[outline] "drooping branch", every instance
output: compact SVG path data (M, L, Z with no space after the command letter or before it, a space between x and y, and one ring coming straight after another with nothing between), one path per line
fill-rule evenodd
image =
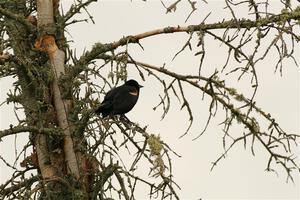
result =
M259 141L269 154L271 160L274 160L281 165L286 171L289 178L292 179L291 170L294 167L297 171L299 168L293 157L290 157L292 151L289 143L297 143L300 136L296 134L288 134L283 130L281 128L273 117L268 113L259 108L252 100L247 98L242 94L238 93L234 88L227 87L224 81L219 80L216 73L209 78L197 75L185 75L176 73L169 70L167 66L161 67L152 65L131 59L127 60L127 56L112 56L104 54L97 57L100 59L109 60L114 60L117 62L123 62L137 66L139 66L149 72L149 70L155 71L186 83L195 88L200 89L205 94L211 97L213 104L221 104L230 115L224 122L225 126L224 128L225 136L229 134L230 121L234 119L239 123L242 123L248 129L249 133L235 139L229 148L225 148L225 154L230 150L232 146L241 141L245 141L248 137L252 137L256 140ZM268 122L269 126L268 130L263 130L255 119L249 115L249 111L261 115ZM240 103L243 102L244 111L233 104L233 100ZM276 153L276 150L281 148L285 149L285 153L281 154ZM214 167L224 156L222 154L217 161L213 163ZM205 86L202 86L199 80L203 81ZM212 115L212 111L210 109L210 115ZM270 164L268 164L268 169L270 169ZM275 132L279 135L275 136ZM201 133L197 138L203 134ZM290 163L292 167L289 167ZM183 100L184 96L182 96ZM207 125L204 129L206 129Z
M226 101L219 95L213 92L213 88L209 88L200 86L198 82L188 78L193 78L193 76L184 76L170 71L164 68L153 66L145 63L133 61L128 61L135 64L158 71L165 74L187 83L194 87L199 89L204 92L219 103L224 107L231 112L232 116L236 119L237 122L241 122L249 130L249 134L247 134L234 140L230 147L226 150L225 154L237 142L245 140L247 137L252 136L253 138L258 140L269 154L270 161L268 164L267 169L270 169L270 162L273 160L282 165L286 172L289 179L293 180L291 173L292 169L300 170L300 168L294 160L296 159L287 154L281 154L276 152L275 147L280 147L284 148L286 153L291 153L291 149L290 144L292 142L296 143L300 136L296 134L288 134L283 131L271 116L270 114L267 114L250 100L246 98L241 94L237 93L236 90L227 87L222 83L212 79L201 78L201 80L205 80L208 84L212 82L218 90L218 87L223 89L239 101L243 101L245 105L250 106L250 109L254 108L253 109L267 120L269 121L269 129L271 129L270 133L264 132L266 131L260 129L259 125L254 118L249 117L232 104ZM278 137L273 136L272 128L276 130L278 134ZM213 163L214 167L220 159L224 157L224 154L221 155L217 161ZM264 141L268 137L268 142ZM293 167L288 167L290 163ZM228 134L228 129L225 134Z
M97 56L106 52L111 51L121 46L126 45L130 43L139 43L140 40L153 36L163 34L167 34L181 32L185 32L189 33L197 31L211 30L230 29L250 29L252 28L269 26L275 23L279 23L283 21L300 20L300 7L297 7L295 10L272 16L258 19L253 21L248 19L232 20L225 21L209 24L202 23L198 25L182 26L171 27L167 27L146 32L135 35L132 35L124 37L115 42L104 44L96 43L91 50L82 55L74 67L74 71L73 76L76 76L85 69L85 68L92 60L97 59Z
M13 194L14 192L19 190L24 187L26 188L29 187L29 188L31 187L33 183L37 182L37 181L41 178L37 176L33 176L31 177L26 179L21 182L17 183L19 184L12 185L12 186L7 188L5 187L3 186L5 185L0 185L0 191L1 197L7 196L9 194Z

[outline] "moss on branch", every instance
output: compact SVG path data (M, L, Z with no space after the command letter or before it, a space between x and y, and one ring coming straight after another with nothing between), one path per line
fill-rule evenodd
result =
M25 17L21 15L15 14L6 9L4 9L0 7L0 14L8 18L16 21L21 24L25 26L29 32L36 32L36 27L29 22Z
M39 128L35 126L23 126L19 125L14 127L12 125L9 129L1 130L0 133L0 142L2 138L9 135L13 135L19 133L31 132L36 133L51 135L61 135L61 131L57 128Z
M173 27L167 27L150 31L136 35L132 35L124 37L117 41L110 43L103 44L101 43L97 43L93 46L91 50L82 55L78 61L75 65L73 69L72 77L75 77L84 70L89 63L93 60L97 59L99 55L109 51L112 51L121 46L126 45L130 43L138 43L142 39L153 36L161 34L168 34L178 32L185 32L189 33L197 31L211 30L222 29L239 29L243 28L248 29L259 27L263 27L272 24L276 24L284 22L290 20L300 20L300 5L294 10L289 12L287 11L281 13L277 15L269 16L271 17L260 18L257 20L243 19L237 20L229 20L215 23L207 24L203 23L196 25L191 25L184 27L179 26Z

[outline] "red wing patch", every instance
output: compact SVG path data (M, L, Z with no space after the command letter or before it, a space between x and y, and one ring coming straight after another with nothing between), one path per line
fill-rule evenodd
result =
M138 96L138 92L136 91L132 92L130 92L128 93L134 96Z

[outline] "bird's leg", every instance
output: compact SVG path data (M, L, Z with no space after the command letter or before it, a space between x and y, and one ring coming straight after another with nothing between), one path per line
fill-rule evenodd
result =
M132 124L132 122L123 114L120 115L120 120L124 120L124 122Z
M114 120L115 121L119 120L118 119L118 117L114 115L110 115L110 118Z
M121 115L120 116L120 120L127 129L133 130L135 126L136 126L134 122L130 121L130 119L129 119L123 114Z

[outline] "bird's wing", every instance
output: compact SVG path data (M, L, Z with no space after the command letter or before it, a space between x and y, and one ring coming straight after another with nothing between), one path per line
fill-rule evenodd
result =
M131 87L122 87L122 90L118 91L118 93L114 96L113 101L113 110L114 110L112 114L115 114L126 113L131 110L136 103L138 98L139 97L131 94L129 93L133 91Z
M119 87L115 87L117 88L114 88L107 92L105 96L103 101L102 101L100 105L96 110L95 112L98 113L105 112L108 110L106 109L111 109L111 108L113 104L114 99L119 90Z
M130 89L131 88L127 87L122 86L124 87L119 87L118 90L116 90L112 96L113 96L112 100L114 105L116 105L120 104L124 102L124 99L128 98L126 97L129 96ZM122 89L119 89L120 88Z
M135 94L136 90L132 87L126 85L122 85L111 90L105 95L104 99L101 103L101 104L96 111L96 113L102 113L105 117L109 114L115 114L126 113L132 109L136 102L138 98L138 92L136 96Z
M111 100L113 100L114 96L117 94L120 89L120 87L116 87L107 92L104 98L104 101Z

